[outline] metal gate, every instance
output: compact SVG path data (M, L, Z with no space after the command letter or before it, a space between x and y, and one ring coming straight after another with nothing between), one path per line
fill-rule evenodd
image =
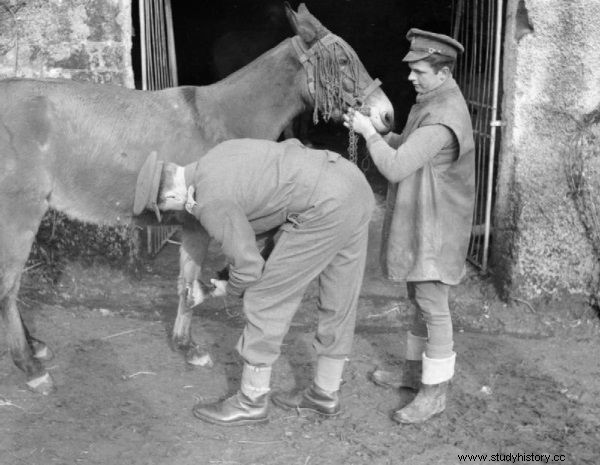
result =
M171 5L171 0L139 0L139 19L141 62L142 90L157 90L178 85L177 69ZM169 240L178 230L179 226L147 226L146 231L146 248L149 255L156 255Z
M459 60L454 74L467 102L473 123L476 155L476 200L472 232L467 259L484 271L487 271L490 239L492 233L491 222L491 212L494 199L496 156L499 148L497 130L502 124L499 118L500 77L502 48L504 4L503 0L453 0L453 36L465 46L465 53Z

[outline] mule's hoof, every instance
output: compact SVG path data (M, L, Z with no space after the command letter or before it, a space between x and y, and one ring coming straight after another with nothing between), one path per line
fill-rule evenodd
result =
M37 343L39 344L35 344L34 349L35 350L34 357L39 360L42 361L47 361L51 360L54 356L53 352L52 351L46 344L42 343Z
M30 390L39 394L46 395L52 393L55 389L54 381L49 373L45 373L45 374L39 377L30 380L26 383Z
M201 349L195 347L189 349L185 355L185 359L188 364L195 366L210 368L214 366L214 363L209 353L205 352L201 352Z

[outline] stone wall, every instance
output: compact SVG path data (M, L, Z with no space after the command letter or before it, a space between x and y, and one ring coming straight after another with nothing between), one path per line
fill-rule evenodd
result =
M585 227L577 199L578 193L569 182L574 174L569 167L579 155L581 148L577 143L582 121L600 107L600 1L594 0L508 0L504 52L502 117L506 125L503 129L499 162L491 262L503 295L528 298L560 296L565 294L597 292L598 260L589 229ZM596 163L589 155L575 175L585 177L587 163ZM591 178L588 187L593 188L596 182Z
M18 77L37 78L61 78L134 87L131 54L132 40L131 0L0 0L0 78ZM133 241L135 230L129 226L115 227L88 225L68 219L63 215L51 210L43 218L30 257L30 266L53 281L61 271L66 260L76 259L88 261L107 260L112 263L131 263L137 254L138 242Z
M116 84L133 88L133 75L131 63L131 0L0 0L0 78L10 77L61 78Z

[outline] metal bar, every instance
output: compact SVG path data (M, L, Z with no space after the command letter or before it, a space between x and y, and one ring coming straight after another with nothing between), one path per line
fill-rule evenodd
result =
M166 26L165 7L164 0L161 0L161 51L163 63L164 74L163 89L171 86L170 72L169 67L168 50Z
M464 7L464 0L458 0L454 17L453 33L452 34L453 38L458 39ZM453 1L453 5L454 7L454 3Z
M167 37L168 49L169 67L171 75L171 86L175 87L178 86L178 76L175 44L172 13L171 0L164 0L166 12L165 11L166 21Z
M489 35L484 33L486 23L484 19L485 15L485 5L489 2L485 0L475 0L476 13L475 20L478 27L477 42L476 47L477 51L476 70L476 81L474 85L476 88L476 98L481 102L486 102L488 96L484 92L486 77L488 70L486 66L485 44L484 37L489 40ZM486 189L485 178L486 171L485 168L486 163L485 156L487 149L486 139L480 137L477 146L477 161L478 165L477 182L477 223L481 222L484 215L485 208L484 202L479 199L485 198ZM488 131L488 111L484 110L479 112L478 119L478 126L480 131ZM476 255L479 262L481 263L481 237L478 237Z
M156 22L158 34L157 40L158 50L159 72L159 88L161 89L168 86L168 72L166 60L166 40L164 36L164 25L163 4L162 0L156 0L157 16L157 22Z
M138 10L140 33L141 64L142 78L142 90L147 90L147 67L146 44L146 36L145 13L145 0L139 0L138 5Z
M151 6L150 4L151 0L144 0L145 5L145 9L144 11L145 15L146 33L146 44L147 66L147 77L148 75L147 89L150 90L152 86L152 75L151 71L152 65L152 53L151 48L152 38L152 34L150 18L150 10Z
M146 229L146 235L147 251L148 255L150 255L152 251L151 236L152 235L150 226L147 226Z
M152 0L145 0L146 4L145 17L147 34L146 35L147 39L148 73L148 89L150 90L154 89L154 67L153 48L152 44L154 39L152 17Z
M482 263L483 270L487 269L490 229L491 221L492 188L494 164L497 126L492 124L490 136L489 160L488 183L489 186L486 199L485 222L484 247L484 253ZM494 76L492 102L492 121L497 121L498 106L501 48L502 39L503 9L503 0L497 0L496 19L496 25L494 63Z
M160 21L159 0L153 0L153 4L154 10L153 15L154 37L153 45L154 45L155 73L155 84L154 89L156 90L162 88L161 71L161 64L160 49L161 45L160 40Z
M169 66L167 35L166 28L165 5L164 0L160 0L160 20L161 42L161 54L163 69L163 84L162 88L166 88L171 87L170 71Z
M154 17L153 21L155 29L155 34L156 34L154 43L155 47L156 73L156 84L155 89L161 89L163 85L162 75L163 71L162 66L162 55L161 57L162 50L161 29L160 6L160 0L153 0L154 6Z
M155 16L155 0L149 0L150 5L149 12L149 18L151 34L151 39L150 43L151 49L151 61L150 59L151 67L150 73L151 79L151 89L154 90L157 88L157 73L158 75L156 56L156 40L157 36Z

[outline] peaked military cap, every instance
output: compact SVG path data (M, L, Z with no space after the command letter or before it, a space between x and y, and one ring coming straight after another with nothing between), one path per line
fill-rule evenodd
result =
M408 31L406 37L411 43L409 52L403 59L404 62L412 62L424 59L435 53L451 58L456 59L458 54L464 52L464 48L459 42L448 36L413 28Z

